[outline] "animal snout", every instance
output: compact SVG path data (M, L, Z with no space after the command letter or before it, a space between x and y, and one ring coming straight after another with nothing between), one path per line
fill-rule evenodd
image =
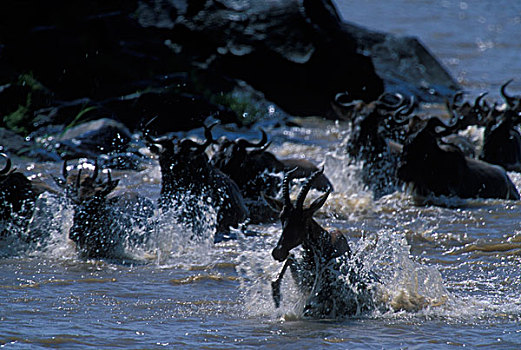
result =
M281 262L287 259L289 252L285 249L284 249L282 245L278 245L277 247L273 249L272 254L273 258L278 261Z

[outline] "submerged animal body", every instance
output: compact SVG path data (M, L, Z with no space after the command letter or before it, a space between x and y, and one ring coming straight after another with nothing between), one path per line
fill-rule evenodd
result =
M411 135L403 147L400 163L397 174L401 180L414 186L415 195L425 197L430 195L439 196L453 196L463 198L491 198L516 200L520 198L517 190L503 168L478 160L465 157L459 148L448 145L440 146L439 139L444 133L436 129L448 130L447 126L436 117L432 117L415 133Z
M194 235L201 236L210 229L214 229L216 233L216 238L221 235L228 235L231 226L235 228L248 217L248 211L245 205L244 200L235 182L218 169L211 165L205 151L212 142L211 129L206 127L205 132L207 139L202 145L187 138L179 140L172 138L157 140L148 140L152 150L159 155L159 162L161 170L161 192L159 202L160 209L164 211L174 210L178 219L189 227ZM209 209L216 211L216 220L215 227L208 227L208 223L204 220Z
M315 318L334 318L355 315L372 308L372 293L370 288L371 278L358 269L352 255L348 242L344 235L338 232L331 233L321 227L313 218L313 214L322 207L327 199L329 191L314 200L308 208L303 207L305 198L310 189L311 180L322 174L323 169L314 173L307 179L300 192L294 206L291 202L289 194L289 178L287 173L283 181L283 202L269 196L265 196L266 201L275 209L280 212L280 218L282 226L282 233L278 242L272 253L274 259L285 264L277 280L272 283L274 301L277 307L280 301L280 283L285 271L289 266L293 277L302 292L306 294L307 298L304 310L304 316ZM302 256L299 260L290 254L290 250L302 245Z

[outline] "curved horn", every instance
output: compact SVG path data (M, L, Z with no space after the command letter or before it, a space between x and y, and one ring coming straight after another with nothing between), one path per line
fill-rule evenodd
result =
M283 180L282 188L284 205L287 206L291 206L290 192L289 188L289 184L290 180L291 180L290 175L298 169L296 167L291 170L287 172L285 172Z
M337 93L334 98L334 102L340 106L347 108L351 108L357 106L360 102L360 100L352 100L349 102L341 102L340 99L342 99L344 96L348 98L349 99L348 95L350 95L346 92L340 92L342 93Z
M457 104L458 100L460 100L463 96L465 92L463 91L457 91L453 96L452 103L451 101L450 108L453 109L457 108Z
M301 190L297 198L296 204L296 208L301 210L303 209L303 205L305 198L307 195L312 186L312 182L321 175L323 174L324 170L323 166L322 168L312 173L310 177L308 177Z
M205 141L203 144L199 144L195 142L193 143L197 144L197 150L200 154L201 153L205 152L206 148L217 141L213 139L213 136L211 130L220 122L215 122L207 127L205 124L204 129Z
M406 123L410 120L410 118L406 118L402 119L398 118L401 116L410 116L410 115L414 110L416 106L416 102L414 96L411 96L411 99L409 104L408 105L404 105L399 108L392 114L392 118L397 125L402 125Z
M428 130L438 136L444 136L449 135L453 132L454 126L458 124L458 119L451 125L446 124L437 117L432 117L428 119L427 124L424 129ZM444 131L440 131L438 132L436 131L436 127L441 127L445 129Z
M8 173L10 171L12 163L11 162L10 158L4 153L0 153L0 156L6 159L6 163L5 167L1 170L0 171L0 175L4 175Z
M475 100L474 105L475 109L477 107L481 107L481 101L487 94L488 96L488 92L485 92L481 93Z
M389 109L396 109L400 107L404 104L406 100L404 96L402 94L398 93L393 94L389 93L386 92L379 96L377 100L376 99L376 103L378 106L382 106ZM387 103L382 99L386 96L392 96L397 97L399 101L397 103L393 104Z
M509 106L512 106L515 102L515 98L511 96L509 96L506 92L506 88L513 80L514 79L510 79L502 85L501 86L500 90L500 94Z
M252 147L256 148L260 147L264 147L268 141L268 138L266 132L261 128L259 128L262 134L261 140L259 142L255 143L249 141L243 138L238 139L236 142L239 147L243 148Z

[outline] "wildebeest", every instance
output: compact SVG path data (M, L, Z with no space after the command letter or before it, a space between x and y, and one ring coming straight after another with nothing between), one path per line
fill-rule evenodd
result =
M505 100L506 104L516 112L521 112L521 95L516 96L512 96L508 94L507 95L506 88L513 80L512 78L505 83L501 86L500 91L501 97Z
M346 150L352 161L360 162L362 166L361 179L373 193L375 200L396 190L395 167L397 162L395 153L389 149L389 141L401 141L405 129L403 126L408 120L401 117L410 115L417 105L414 98L407 99L400 95L386 94L381 95L379 99L368 104L364 104L363 108L357 105L357 109L353 113L352 125ZM399 101L392 104L384 101L391 98Z
M452 132L450 126L446 125L438 117L431 117L426 121L411 134L403 147L400 164L396 173L401 180L414 186L415 195L422 197L435 196L454 196L462 198L493 198L515 200L520 198L517 190L503 168L475 159L465 157L461 150L451 145L440 145L440 138L449 132Z
M292 179L306 178L318 169L312 162L305 159L298 158L280 159L266 149L270 146L266 132L261 129L262 136L260 141L254 143L241 137L235 140L221 139L218 148L212 157L211 164L229 176L238 186L250 210L250 222L261 222L275 218L271 210L267 208L259 194L263 192L271 196L276 196L280 191L280 174L286 170L295 169L291 174ZM333 188L331 182L322 174L312 182L312 187L322 191L326 191Z
M248 212L241 194L236 184L224 173L210 164L209 159L205 152L207 148L213 141L211 130L213 126L205 127L205 135L206 139L202 144L187 138L179 139L175 137L158 139L148 138L149 148L159 156L159 163L161 170L161 192L158 206L164 211L173 210L177 213L177 218L189 227L195 236L202 236L204 232L215 229L216 239L228 235L231 227L236 227L248 217ZM217 215L215 227L208 227L208 223L203 220L207 215L209 207L215 210Z
M44 183L29 180L23 173L19 172L16 168L12 168L12 163L10 159L6 154L0 153L0 157L4 158L6 162L5 166L0 172L0 237L9 236L14 232L17 236L29 239L23 233L27 225L33 214L35 201L39 195L48 189Z
M521 121L518 110L521 101L517 101L517 105L507 108L500 117L498 121L492 121L486 126L484 141L480 159L490 163L500 165L508 171L514 171L521 172L521 135L516 127Z
M88 258L131 259L125 250L126 246L137 243L143 243L146 239L146 232L136 232L137 225L144 226L147 217L151 217L153 210L150 201L136 195L122 195L109 198L109 196L118 185L119 180L112 180L110 171L107 172L106 180L104 181L98 177L99 171L98 164L96 160L92 175L86 175L81 167L75 174L67 172L67 162L63 166L63 179L55 178L58 184L65 192L66 197L70 200L74 211L72 225L67 236L74 242L81 257Z
M485 92L480 94L475 100L473 104L466 101L461 104L458 104L458 100L463 96L463 92L459 92L454 95L451 103L446 102L447 109L452 118L456 123L453 128L453 131L463 130L472 125L483 126L485 125L487 115L490 113L490 108L483 99L489 93Z
M305 198L311 188L310 184L314 179L322 174L323 169L313 173L305 182L294 205L291 203L289 189L289 175L285 174L283 182L283 202L265 195L266 201L279 213L282 226L282 233L278 242L272 253L274 259L285 263L277 279L272 282L273 299L278 308L280 301L280 284L286 269L290 268L292 275L300 290L308 296L304 310L304 315L308 317L321 318L332 318L353 315L372 307L372 299L369 285L371 281L368 274L356 270L350 247L344 235L339 232L330 233L319 225L313 218L314 213L322 207L328 198L329 191L314 200L307 209L303 207ZM302 258L298 259L290 254L290 250L302 245Z

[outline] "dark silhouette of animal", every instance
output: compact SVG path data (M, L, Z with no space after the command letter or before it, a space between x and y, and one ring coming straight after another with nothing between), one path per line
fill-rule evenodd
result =
M460 104L458 102L463 95L463 92L459 92L454 95L451 103L446 101L447 110L453 121L453 131L463 130L472 125L483 126L486 124L486 117L489 115L491 107L485 102L484 97L489 93L485 92L480 94L475 100L473 104L467 101Z
M119 180L112 180L110 171L107 172L107 176L105 181L98 177L99 171L97 160L92 175L86 175L81 168L75 174L67 172L67 162L63 166L63 179L55 178L56 182L65 192L66 197L70 200L74 210L73 221L68 237L74 242L81 257L86 258L96 258L132 260L125 250L128 245L145 242L145 235L134 231L139 223L144 225L146 218L151 216L153 211L150 201L136 195L122 195L109 198L109 196L118 185Z
M313 173L305 182L294 205L291 203L289 191L289 176L286 172L283 182L283 202L265 195L266 201L279 213L282 226L282 233L278 242L272 253L274 259L285 263L277 280L272 282L272 293L277 308L281 300L280 284L286 269L290 268L292 275L300 290L308 296L304 310L304 316L318 318L334 318L357 314L372 307L372 299L369 285L371 281L369 274L357 273L348 242L344 235L338 232L330 233L319 225L313 218L314 213L320 209L326 201L330 192L327 192L316 199L305 209L304 201L311 187L311 181L322 174L323 169ZM302 245L302 258L298 259L290 254L290 250Z
M189 227L195 236L202 236L206 231L215 229L216 235L216 240L228 235L231 227L236 227L248 217L248 212L237 184L221 171L209 163L209 159L205 152L208 146L214 142L211 133L212 126L204 128L206 140L202 144L187 138L179 139L174 137L170 138L156 139L148 138L149 147L154 153L158 154L161 171L161 192L158 206L164 211L175 210L177 218ZM215 227L208 227L207 223L202 220L207 214L209 207L213 208L217 214Z
M398 186L395 176L395 170L397 161L395 152L389 148L389 140L401 142L405 133L404 126L407 122L407 117L417 106L414 98L407 99L400 95L394 95L385 93L377 100L362 106L357 104L353 114L347 152L353 162L358 162L362 164L361 179L373 193L375 199L394 192ZM391 98L398 101L393 104L385 101Z
M451 128L436 117L432 117L418 125L411 125L411 134L403 147L399 166L397 172L399 179L414 186L414 193L417 198L431 196L454 196L462 198L493 198L515 200L520 198L517 190L503 168L498 166L464 156L460 149L452 145L440 144L440 137L452 132Z
M9 157L1 152L0 156L5 159L6 163L4 167L0 172L0 237L10 236L14 233L21 238L26 239L30 241L31 239L25 236L24 233L26 227L33 214L35 202L39 195L48 189L44 183L30 180L22 173L15 168L12 168L12 163Z
M290 169L296 169L291 175L293 179L306 178L318 169L313 163L305 159L279 159L266 149L270 146L266 133L261 129L262 136L261 140L255 143L242 138L234 140L222 139L211 160L211 164L227 174L238 186L250 210L250 219L252 223L275 219L272 211L266 206L259 193L263 192L271 196L277 196L280 191L280 173ZM322 191L326 191L333 188L331 182L322 174L312 182L312 187Z
M521 172L521 135L519 131L516 127L521 121L520 114L515 110L519 109L519 105L521 101L517 101L517 105L510 107L500 116L499 121L491 122L486 126L484 141L482 151L480 155L481 160L494 164L500 165L508 171L514 171Z
M506 88L513 80L514 79L510 79L502 85L500 89L500 93L502 97L505 101L508 106L516 112L521 112L521 95L516 96L512 96L508 94L507 95Z

